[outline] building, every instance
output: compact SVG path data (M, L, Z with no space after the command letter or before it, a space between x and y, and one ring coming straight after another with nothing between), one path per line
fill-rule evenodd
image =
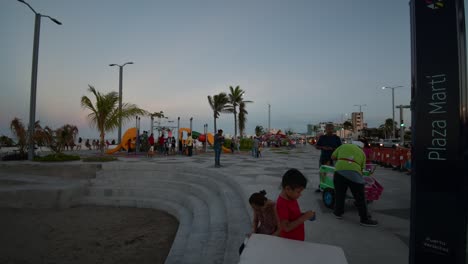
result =
M351 120L352 122L354 132L359 132L365 127L364 124L363 116L363 112L354 112L353 111Z

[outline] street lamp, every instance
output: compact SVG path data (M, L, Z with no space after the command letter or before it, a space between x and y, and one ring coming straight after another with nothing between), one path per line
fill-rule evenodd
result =
M28 134L29 143L28 160L32 161L34 157L34 140L33 140L35 121L36 100L37 82L38 60L39 50L40 31L41 17L46 17L58 25L62 25L62 23L56 19L49 16L38 13L26 2L23 0L17 0L26 5L34 12L35 16L35 26L34 33L33 52L32 64L31 85L30 109L29 122L29 136Z
M362 112L362 106L368 106L365 104L356 104L353 106L359 106L359 112Z
M272 104L268 103L268 133L270 133L271 128L270 124L271 125L270 121L271 121L270 117L271 111L271 105Z
M395 138L395 133L396 129L394 124L395 122L395 115L394 111L395 107L394 102L394 89L398 88L402 88L404 86L392 86L394 87L387 86L383 86L382 89L392 89L392 138Z
M122 143L121 142L122 134L122 115L121 117L122 111L122 85L123 71L123 67L128 64L135 64L132 62L127 62L122 65L114 64L109 64L109 66L118 66L119 68L119 118L118 137L118 144Z

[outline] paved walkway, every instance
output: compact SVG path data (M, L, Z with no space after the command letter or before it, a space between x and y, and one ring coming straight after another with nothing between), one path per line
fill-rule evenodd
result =
M408 262L410 191L410 176L390 169L378 167L374 175L385 188L381 199L370 205L370 210L374 218L380 222L378 227L360 227L358 214L351 202L347 203L343 220L338 220L333 217L331 210L322 205L321 193L314 193L315 188L318 184L318 165L319 151L308 145L292 149L264 149L262 158L256 159L251 157L250 153L232 154L222 154L221 159L222 168L214 168L214 156L213 152L197 154L191 157L183 156L157 156L150 158L120 153L118 162L103 163L95 179L87 180L84 189L85 197L76 197L76 187L72 195L64 195L63 190L60 198L68 197L66 201L59 202L63 206L70 204L93 204L144 207L163 209L177 217L180 223L179 231L166 263L238 263L237 250L243 240L245 233L249 232L252 213L247 201L251 193L265 189L269 198L275 201L280 191L280 184L283 173L290 168L296 168L303 172L310 182L299 201L302 210L316 210L318 220L306 223L306 241L333 245L342 247L350 264L371 263L395 264ZM22 164L32 166L27 162L6 163L0 161L0 181L12 180L11 175L2 168L5 164ZM15 188L26 188L25 185L0 184L0 198L5 197L4 190ZM22 180L26 181L27 176L23 176ZM81 164L81 161L69 164Z

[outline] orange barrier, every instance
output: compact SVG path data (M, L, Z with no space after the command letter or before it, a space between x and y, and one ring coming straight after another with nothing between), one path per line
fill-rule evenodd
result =
M372 150L373 151L372 156L372 162L379 164L386 167L390 167L401 170L405 170L409 168L406 168L409 160L410 163L411 157L410 149L402 147L392 148L377 147L373 147Z

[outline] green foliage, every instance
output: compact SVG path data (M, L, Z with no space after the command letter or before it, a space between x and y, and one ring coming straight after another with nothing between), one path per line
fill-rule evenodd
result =
M242 138L240 141L240 149L243 150L251 150L253 146L253 140L249 138Z
M213 111L214 123L214 130L215 134L217 132L216 119L219 118L221 112L226 112L226 107L229 101L229 99L226 94L227 93L221 93L217 95L212 96L214 97L208 96L208 100L209 104Z
M119 109L119 96L117 92L110 92L106 94L102 94L92 86L89 86L88 92L94 95L94 103L88 96L82 96L81 101L81 107L89 111L88 118L91 125L97 128L100 133L100 145L101 153L104 154L105 134L106 132L110 132L119 127L120 121L118 120L122 119L122 125L129 121L134 119L136 115L146 115L148 112L137 107L136 105L123 102L121 112Z
M95 156L93 157L87 157L82 159L83 162L104 162L117 161L118 159L118 158L111 156Z
M34 157L34 161L49 162L58 162L71 161L80 160L80 156L76 155L70 155L62 153L53 153L43 157L39 156Z
M7 147L11 147L15 144L14 143L13 139L10 138L4 135L0 136L0 146Z
M232 140L230 139L225 139L223 146L227 148L230 148L230 145Z
M258 124L255 128L255 132L256 136L259 136L264 134L264 130L263 126L259 125Z

